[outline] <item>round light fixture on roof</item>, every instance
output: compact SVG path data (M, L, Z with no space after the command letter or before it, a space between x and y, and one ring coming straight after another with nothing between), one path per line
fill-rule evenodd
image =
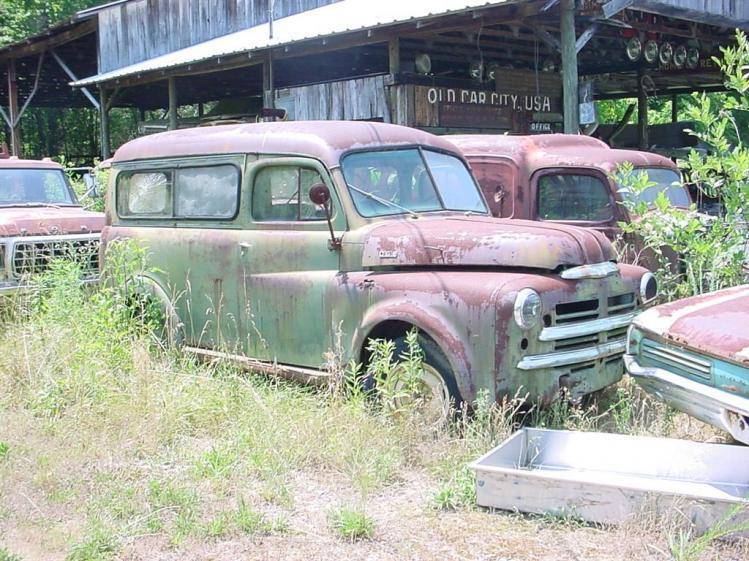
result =
M659 61L661 65L666 65L670 63L673 59L674 49L672 44L668 42L665 42L661 44L659 51Z
M469 65L469 75L472 79L477 80L481 80L483 76L483 63L476 60L472 60Z
M673 57L673 62L675 67L679 69L683 68L685 66L687 58L687 50L684 45L680 45L674 50Z
M647 63L654 63L658 57L659 51L658 44L653 40L649 40L644 44L643 54L644 58Z
M641 40L636 36L629 39L626 46L626 51L627 57L630 61L634 62L640 59L642 55L643 50L643 46Z
M414 62L417 73L425 75L430 73L432 68L431 58L428 54L424 53L420 53L415 56Z
M692 69L696 69L699 64L701 56L699 49L694 47L688 49L687 53L686 64L687 68Z

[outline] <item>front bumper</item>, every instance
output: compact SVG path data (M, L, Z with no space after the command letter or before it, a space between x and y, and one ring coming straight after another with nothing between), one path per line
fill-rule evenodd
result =
M673 407L707 423L731 434L732 438L749 445L749 399L694 381L661 368L641 366L638 362L636 356L627 354L623 357L628 372L645 390L661 399Z

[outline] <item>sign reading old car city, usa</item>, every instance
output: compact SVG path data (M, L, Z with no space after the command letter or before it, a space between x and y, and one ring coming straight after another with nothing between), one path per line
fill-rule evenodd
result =
M414 127L474 128L508 130L519 132L554 131L553 124L561 119L561 86L558 75L512 70L503 70L495 89L448 87L436 86L414 86Z

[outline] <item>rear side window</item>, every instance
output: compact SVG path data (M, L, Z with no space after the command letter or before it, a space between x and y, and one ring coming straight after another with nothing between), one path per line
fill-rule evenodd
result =
M538 218L542 220L558 220L604 222L613 219L613 208L608 187L597 177L589 175L561 174L549 174L541 177L538 182Z
M119 176L117 184L117 199L118 215L125 217L207 219L231 219L236 215L239 201L240 171L234 166L229 164L199 167L188 167L171 170L124 172Z
M117 190L118 206L118 214L122 216L143 217L167 217L172 215L171 197L172 173L168 171L160 171L156 172L139 172L127 173L118 178Z
M254 219L260 221L300 221L325 220L325 209L321 206L317 206L309 200L309 190L314 184L323 182L322 177L315 169L285 165L263 167L255 176L252 194L252 214Z
M201 218L231 218L236 214L238 201L239 171L234 165L215 165L217 166L186 168L178 169L176 173L175 192L175 213L176 217Z

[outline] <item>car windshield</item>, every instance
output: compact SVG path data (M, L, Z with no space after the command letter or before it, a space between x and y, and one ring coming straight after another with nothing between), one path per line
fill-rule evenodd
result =
M679 173L675 170L664 168L656 168L636 168L635 173L647 172L649 182L653 184L642 191L636 197L627 189L622 189L621 185L618 187L623 194L628 197L635 198L634 202L645 202L650 207L654 206L659 193L663 192L672 205L678 207L689 207L691 203L691 199L687 189L683 184Z
M24 169L13 168L9 169L0 169L0 206L39 206L76 205L77 203L68 185L63 171L58 169Z
M419 148L392 150L359 152L348 155L342 160L342 171L357 211L365 217L448 210L466 212L487 213L487 209L473 178L465 165L459 158L446 154Z

